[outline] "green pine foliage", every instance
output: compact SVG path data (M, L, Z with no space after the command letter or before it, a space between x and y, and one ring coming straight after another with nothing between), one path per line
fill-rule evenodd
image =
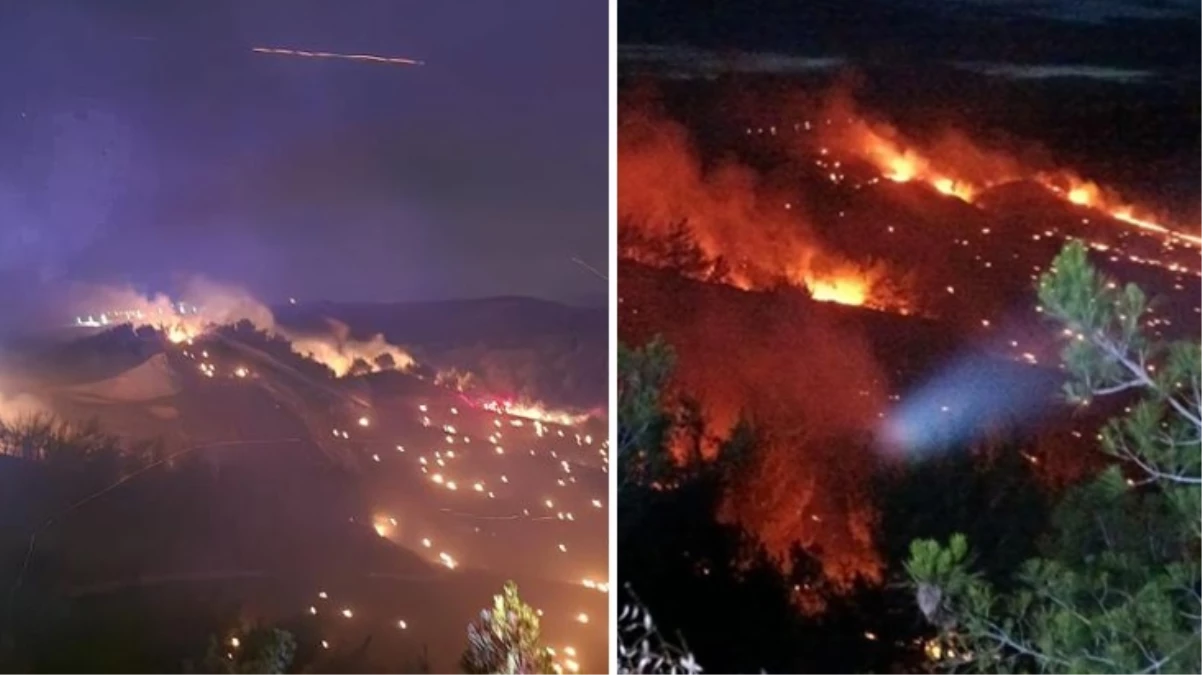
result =
M1100 432L1100 449L1116 461L1088 483L1072 488L1058 505L1038 557L1028 560L1007 583L989 583L977 572L968 541L958 534L945 544L930 540L913 541L906 567L922 614L940 629L943 647L937 651L939 665L946 669L982 672L1202 673L1202 586L1199 578L1202 490L1202 377L1198 342L1160 342L1147 335L1149 301L1136 285L1119 286L1091 265L1081 242L1067 245L1038 283L1040 310L1058 325L1066 340L1062 358L1070 378L1065 388L1068 399L1086 406L1095 397L1128 392L1140 396L1122 415L1109 421Z
M632 349L620 344L618 348L618 435L619 467L618 484L620 489L633 483L651 482L662 476L670 468L671 462L664 448L672 420L664 412L661 399L676 360L674 350L658 337L642 348Z
M539 644L540 636L540 621L536 611L521 600L516 584L511 581L506 583L501 594L494 596L493 608L482 610L479 618L468 626L468 646L461 659L461 666L466 674L543 674L555 672L551 652Z
M676 482L681 473L667 450L668 439L681 425L677 417L696 418L695 412L683 404L680 414L672 414L665 403L665 390L676 363L675 352L659 336L643 347L632 349L620 343L618 349L618 461L619 529L617 546L626 555L645 550L634 539L645 535L643 515L663 509L663 503L656 499L662 495L653 485ZM673 643L661 634L648 610L630 588L626 587L615 632L619 673L698 673L702 671L691 652ZM623 542L630 542L630 546L623 549ZM710 515L704 509L702 518ZM675 542L666 542L668 549Z

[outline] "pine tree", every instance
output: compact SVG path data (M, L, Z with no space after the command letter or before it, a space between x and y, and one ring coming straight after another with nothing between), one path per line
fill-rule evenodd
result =
M634 350L620 344L618 348L618 432L617 436L619 493L635 484L651 483L664 477L671 469L672 461L665 446L672 423L671 415L665 412L661 400L670 375L675 365L675 353L667 343L658 337L644 347Z
M675 482L680 474L667 448L668 439L676 430L676 416L664 402L665 389L676 362L674 350L659 336L643 347L631 349L620 343L618 350L618 462L619 528L617 544L624 560L622 568L653 577L655 569L639 557L648 551L649 515L670 516L673 512L664 501L665 494L654 486ZM615 634L620 673L698 673L702 670L689 650L677 646L660 634L650 613L628 586L622 602ZM667 532L682 539L658 540L669 549L688 538L688 527L677 527ZM699 511L690 511L692 519L700 515L705 523L714 507L703 499ZM694 501L682 500L678 490L671 498L697 506ZM684 490L695 497L698 490ZM692 481L688 487L697 488L697 481Z
M1126 392L1139 395L1124 414L1109 421L1100 432L1101 449L1115 461L1091 481L1070 489L1055 511L1039 557L1028 560L1008 583L990 584L974 569L968 540L955 534L946 545L930 540L913 541L907 566L922 614L941 629L943 644L933 653L949 668L983 672L1202 673L1199 645L1202 634L1202 588L1199 581L1202 490L1202 374L1202 350L1197 342L1160 342L1147 337L1148 301L1137 285L1119 286L1089 264L1083 244L1072 241L1038 282L1041 311L1061 327L1066 343L1062 358L1070 379L1065 388L1068 399L1085 406L1095 397Z
M540 634L540 622L536 611L520 599L516 584L511 581L505 584L502 594L494 596L493 608L482 610L479 619L468 626L468 646L461 659L461 666L466 674L542 674L555 672L551 653L539 644Z

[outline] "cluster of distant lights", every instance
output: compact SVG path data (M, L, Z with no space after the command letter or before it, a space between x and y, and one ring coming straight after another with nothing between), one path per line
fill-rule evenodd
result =
M518 408L485 403L482 407L494 413L493 430L487 439L495 455L504 455L505 430L529 430L536 439L551 436L573 440L576 447L584 449L596 447L603 471L608 471L607 441L595 442L591 435L565 432L564 426L543 421L546 419L571 419L567 414L542 411L535 407ZM448 447L417 456L417 464L432 484L451 492L458 492L461 482L465 490L493 500L497 497L482 480L457 481L449 476L450 462L463 458L451 446L471 444L471 437L460 433L450 422L441 425L442 439ZM204 377L215 378L220 373L234 379L248 379L254 375L246 365L237 364L219 371L208 349L197 349L194 340L188 338L180 345L183 356L198 361L198 368ZM378 537L390 539L396 538L400 523L395 516L378 513L372 517L372 526ZM556 658L556 669L576 673L580 668L574 647L565 646L560 653L550 650ZM570 463L554 449L545 453L557 461L561 475L555 483L564 489L576 482ZM374 424L369 416L361 415L353 420L351 427L331 429L331 435L338 440L351 440L351 428L368 429ZM557 500L547 497L541 499L534 508L552 512L560 521L576 521L576 512L556 508ZM457 570L462 563L451 553L441 549L432 560L448 570ZM584 588L604 594L609 592L609 582L584 577L580 582ZM423 403L416 407L423 427L433 427L430 405ZM316 616L322 603L330 600L327 591L319 591L318 598L321 602L308 606L308 614ZM417 541L421 548L432 552L436 550L435 541L428 535ZM351 607L337 608L334 614L346 621L356 616ZM586 612L578 612L571 619L581 625L590 624L590 618ZM587 501L588 508L603 509L605 504L601 498L592 498ZM396 619L396 627L400 630L408 629L407 619ZM554 547L561 554L567 553L567 545L561 542ZM500 484L511 484L508 474L499 474ZM460 415L459 408L451 406L448 411L452 418ZM230 639L231 651L239 648L238 637ZM406 446L398 444L393 447L398 454L406 453ZM378 452L370 456L376 464L384 461ZM324 638L320 643L323 649L331 649L331 642ZM512 416L517 409L530 416L526 418ZM532 509L528 508L522 512L529 517ZM537 455L532 448L528 454Z

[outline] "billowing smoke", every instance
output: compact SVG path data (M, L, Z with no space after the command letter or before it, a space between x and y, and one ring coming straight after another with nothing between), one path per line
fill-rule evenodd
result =
M828 251L807 223L795 195L775 194L759 181L754 170L732 161L705 168L685 128L644 107L622 111L619 147L619 186L618 213L623 230L620 242L622 256L652 265L677 267L700 264L701 269L689 270L691 276L728 283L744 289L769 287L782 282L808 289L815 298L848 304L881 306L894 304L898 299L887 287L885 270L879 265L856 263ZM690 260L680 244L683 237L685 245L697 247L705 260Z
M857 580L878 580L882 567L872 539L876 517L869 490L876 457L869 443L856 440L871 434L886 399L884 377L868 343L851 322L844 322L789 293L743 293L715 286L665 286L656 278L623 273L623 300L631 309L622 319L623 339L639 344L659 333L679 354L673 389L697 401L707 434L725 438L740 417L750 419L757 433L754 456L726 494L718 517L741 527L785 572L791 567L796 546L817 552L827 579L848 588ZM622 257L653 266L671 268L687 276L747 289L769 289L784 285L805 288L815 299L904 310L904 299L881 265L857 264L833 252L811 225L795 190L787 195L772 188L751 168L733 161L706 162L682 126L646 106L623 110L619 138L619 234ZM702 453L714 453L718 447L709 439L701 439ZM687 248L699 249L703 261Z
M750 419L758 434L755 457L726 495L720 518L741 525L782 569L789 570L796 545L817 552L827 580L849 586L857 579L877 579L880 569L873 539L875 512L868 489L876 457L867 443L857 441L872 425L885 401L885 379L865 339L852 326L836 323L818 313L792 312L789 301L754 303L749 307L715 304L697 309L688 337L679 339L681 389L700 398L707 421L715 432L725 433L740 415Z
M234 286L220 283L201 277L196 277L188 280L183 286L181 297L186 301L185 307L190 305L198 309L197 315L211 325L229 325L244 321L248 321L260 330L271 333L277 331L274 315L269 308L257 300L245 290Z
M43 401L34 396L27 394L20 394L10 395L0 391L0 424L12 424L22 420L48 414L51 410Z
M951 447L965 447L992 428L1018 428L1036 421L1044 413L1054 408L1054 388L1047 386L1047 377L1033 369L1020 367L1010 362L976 355L961 357L914 391L905 396L902 403L890 413L883 426L881 436L891 450L911 459L918 459Z
M709 437L727 438L740 417L750 420L756 434L753 454L725 495L719 517L742 528L785 572L790 569L795 546L816 552L827 578L841 587L878 578L882 568L872 537L875 518L870 479L878 458L868 439L887 404L886 378L864 336L852 321L843 321L829 308L802 300L792 293L745 293L715 285L663 283L662 276L635 271L622 274L624 312L620 322L624 342L641 345L658 333L678 355L671 391L696 400L707 437L701 441L701 453L709 455L719 450ZM674 449L679 456L692 448L690 438L683 438Z
M407 351L390 343L380 334L364 340L354 339L348 326L337 321L328 321L329 331L320 333L301 332L279 325L270 309L243 289L196 276L182 284L181 301L162 294L146 296L128 287L78 286L72 289L69 304L79 321L92 325L115 325L127 323L140 327L148 326L160 331L170 340L177 343L197 338L213 328L247 322L259 330L288 341L294 353L324 365L339 377L351 374L359 364L374 372L384 369L407 370L416 363Z
M845 159L856 158L867 162L879 170L884 177L895 182L923 182L941 192L971 202L984 190L996 185L1022 179L1026 173L1036 173L1024 169L1024 162L1013 154L983 147L958 130L946 129L931 141L920 143L904 135L895 127L883 121L875 119L860 110L846 91L837 88L819 107L808 114L807 124L812 124L816 141L820 149ZM813 147L800 147L806 155L813 155Z
M1076 205L1095 209L1131 226L1164 235L1171 240L1197 245L1202 244L1202 239L1177 227L1170 227L1168 219L1146 206L1134 204L1116 191L1081 176L1078 172L1055 165L1039 150L1031 146L1018 149L987 147L957 129L945 129L931 140L921 141L906 136L895 127L860 110L845 90L836 89L818 109L802 114L808 129L812 126L818 150L836 157L860 159L875 167L885 179L900 183L916 182L925 184L941 193L975 204L989 190L1005 183L1028 182L1042 186L1058 199ZM808 141L795 147L808 157L816 150Z
M384 369L407 370L416 364L414 359L404 350L387 342L382 334L377 334L366 340L357 340L351 337L349 328L346 324L333 320L326 320L331 329L328 335L304 335L282 330L276 331L288 338L294 352L325 365L339 377L345 376L353 371L358 364L364 364L374 372Z

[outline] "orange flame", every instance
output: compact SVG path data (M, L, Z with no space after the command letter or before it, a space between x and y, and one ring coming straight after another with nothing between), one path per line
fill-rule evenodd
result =
M767 288L781 282L807 289L815 300L884 309L898 309L906 305L899 292L885 284L886 274L877 266L859 266L828 250L798 211L780 207L789 200L768 194L750 169L732 162L711 170L703 170L685 130L678 125L641 112L625 112L619 140L619 219L621 223L620 252L623 257L649 265L674 268L686 276L725 283L747 290Z
M523 418L539 422L571 427L587 421L589 415L551 409L537 402L527 403L508 401L485 401L480 406L485 409L500 414Z
M805 284L815 300L857 306L865 305L868 300L869 290L867 280L855 277L831 278L822 279L811 277L806 280Z
M1131 204L1114 192L1066 170L1038 171L1026 166L1010 155L980 147L959 133L951 132L925 147L903 138L897 130L887 124L870 120L859 113L846 97L837 96L828 105L827 118L837 123L819 127L824 153L831 149L869 162L887 179L898 183L921 182L944 194L973 204L983 192L1004 183L1022 181L1035 182L1069 203L1103 212L1117 220L1171 240L1198 246L1202 245L1202 238L1170 227L1148 209Z

